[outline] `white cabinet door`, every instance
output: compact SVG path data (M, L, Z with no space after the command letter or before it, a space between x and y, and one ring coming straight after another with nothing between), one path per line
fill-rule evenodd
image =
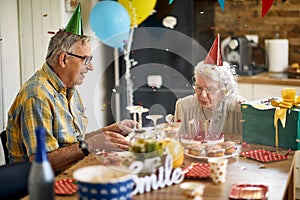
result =
M253 84L249 83L240 83L238 84L239 90L239 95L243 97L249 101L253 100Z

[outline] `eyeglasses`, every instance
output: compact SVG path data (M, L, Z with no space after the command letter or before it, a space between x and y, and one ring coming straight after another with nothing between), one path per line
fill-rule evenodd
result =
M193 87L196 92L201 93L204 91L207 93L211 94L215 94L218 90L217 88L212 87L206 88L199 86L196 84L194 84Z
M90 64L91 60L92 60L93 56L82 56L75 54L67 52L66 52L68 55L73 56L79 58L81 58L83 60L83 64L86 65Z

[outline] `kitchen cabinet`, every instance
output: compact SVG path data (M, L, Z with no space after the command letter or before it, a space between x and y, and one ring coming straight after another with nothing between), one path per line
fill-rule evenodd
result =
M261 99L269 97L280 97L282 88L288 88L286 87L295 88L296 90L298 95L300 95L300 86L282 85L261 84L250 83L240 83L238 84L239 88L239 95L243 97L250 101L253 100Z
M282 88L288 88L286 87L295 88L297 92L297 95L300 95L300 79L292 79L286 78L285 74L267 73L263 73L253 76L240 76L238 80L239 92L239 94L245 98L250 101L252 100L261 99L269 97L280 97Z

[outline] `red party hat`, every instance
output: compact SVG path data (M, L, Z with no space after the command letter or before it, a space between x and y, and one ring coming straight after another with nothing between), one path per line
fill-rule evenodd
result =
M210 64L220 66L224 65L223 64L221 51L220 40L220 35L218 34L214 41L213 45L211 46L210 51L209 51L207 56L204 61L205 64Z

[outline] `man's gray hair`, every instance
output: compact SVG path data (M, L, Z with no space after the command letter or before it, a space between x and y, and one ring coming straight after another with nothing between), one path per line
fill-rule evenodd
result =
M76 42L81 41L83 45L90 41L90 37L83 35L82 36L73 34L68 32L65 32L65 30L61 29L52 37L49 43L46 59L46 62L52 66L53 64L54 66L58 65L58 59L59 55L63 52L68 52L73 49L72 48L72 47Z

